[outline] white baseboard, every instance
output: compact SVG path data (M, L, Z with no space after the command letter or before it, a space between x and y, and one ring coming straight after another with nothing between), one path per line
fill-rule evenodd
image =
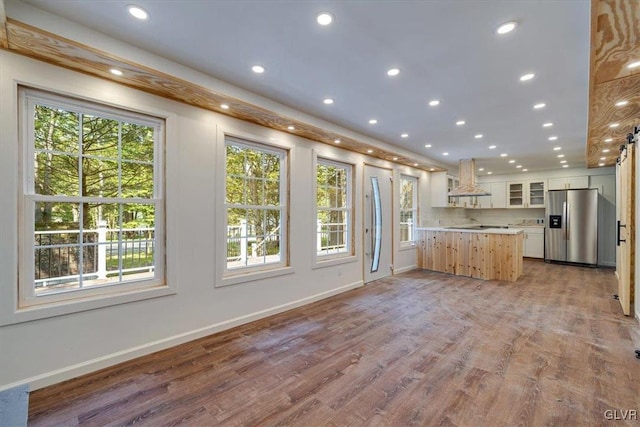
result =
M219 332L244 324L293 309L317 301L360 287L364 285L364 281L358 281L353 283L267 309L224 321L201 328L155 341L73 365L16 382L0 386L1 391L28 383L32 391L123 362L158 351L162 350Z
M416 264L405 267L396 269L394 269L394 275L399 274L413 270L417 269L418 268Z

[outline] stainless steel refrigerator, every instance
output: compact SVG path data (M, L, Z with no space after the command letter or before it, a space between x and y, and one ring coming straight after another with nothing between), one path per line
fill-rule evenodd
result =
M598 194L597 189L571 189L569 190L549 190L547 197L545 233L545 261L553 261L584 264L597 265L598 205Z

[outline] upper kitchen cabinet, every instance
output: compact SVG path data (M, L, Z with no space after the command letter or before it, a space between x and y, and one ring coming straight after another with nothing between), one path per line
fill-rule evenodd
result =
M533 180L531 181L527 181L507 182L507 208L545 208L545 180Z
M506 195L506 182L492 182L490 183L481 183L477 185L492 194L489 196L481 196L471 197L475 200L472 207L481 209L494 208L507 208Z
M431 197L432 207L467 207L471 205L470 201L470 197L452 197L448 195L450 191L459 185L459 181L457 177L446 174L446 172L431 172Z
M589 176L577 176L573 177L569 177L551 178L548 181L548 189L551 190L576 189L584 189L589 188Z

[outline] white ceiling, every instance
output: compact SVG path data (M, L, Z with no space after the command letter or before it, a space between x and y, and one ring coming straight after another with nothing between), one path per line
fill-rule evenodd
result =
M362 133L455 166L460 158L476 158L476 166L496 174L517 172L517 163L531 171L561 168L557 154L563 153L569 167L584 167L587 135L590 1L541 0L501 1L488 0L394 1L170 0L85 1L75 0L27 0L32 5L305 112ZM126 6L135 3L150 12L148 21L139 21L129 16ZM520 22L514 32L500 36L494 32L500 23L512 20ZM314 17L323 10L334 14L335 21L327 27L318 26ZM385 74L388 68L399 67L402 73L392 79ZM250 70L253 64L263 65L267 71L259 76ZM535 78L522 84L518 78L529 71L535 73ZM533 110L534 103L546 102L544 109ZM332 106L321 101L328 96L336 100ZM442 102L435 108L427 104L433 98ZM553 128L542 128L544 122L554 122ZM367 123L372 117L379 121L375 126ZM467 121L463 127L454 124L460 119ZM547 141L551 135L559 136L557 141ZM402 132L410 133L408 138L399 137ZM478 132L484 135L482 139L473 138Z

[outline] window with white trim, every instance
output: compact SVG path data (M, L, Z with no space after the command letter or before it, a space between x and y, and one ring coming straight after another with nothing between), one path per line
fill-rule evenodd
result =
M22 195L21 229L23 233L20 240L21 266L19 300L22 307L105 294L111 294L164 285L164 207L162 183L162 153L164 120L89 102L73 99L31 89L20 88L20 110L22 127L21 146L24 157Z
M400 241L401 245L407 245L415 242L415 231L417 216L417 186L418 182L417 178L403 175L400 180Z
M225 139L226 160L225 207L227 237L226 242L226 271L252 269L257 270L287 265L287 210L286 151L231 137Z
M352 254L352 199L351 192L352 166L347 164L318 158L316 168L316 256L321 257Z

